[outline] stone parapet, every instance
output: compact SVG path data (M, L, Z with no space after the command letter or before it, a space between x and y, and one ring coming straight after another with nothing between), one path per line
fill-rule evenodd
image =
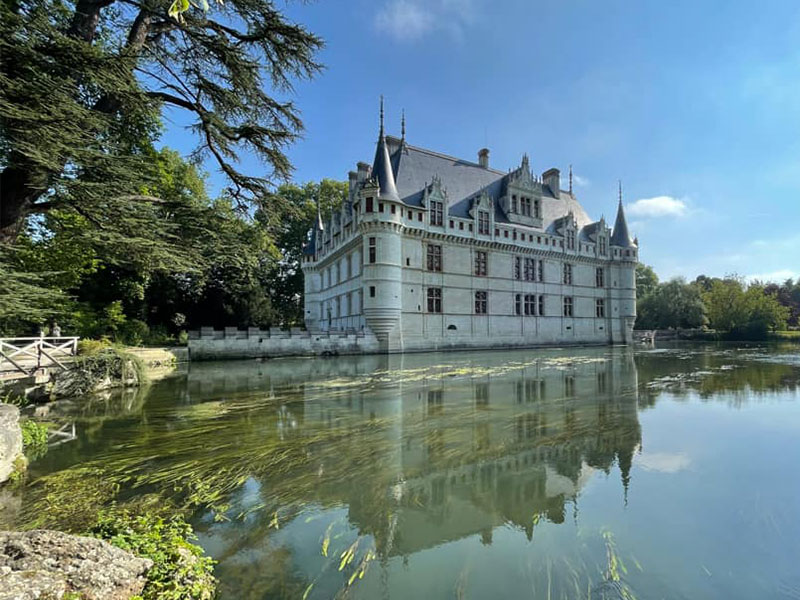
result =
M210 328L201 328L201 330L190 332L188 343L189 357L190 361L207 360L294 356L338 355L347 354L368 354L380 351L378 341L371 332L311 332L297 328L286 330L271 328L267 330L252 328L243 331L231 327L221 331Z

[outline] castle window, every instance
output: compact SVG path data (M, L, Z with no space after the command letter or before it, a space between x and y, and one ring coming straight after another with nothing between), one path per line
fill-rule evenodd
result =
M451 220L449 220L449 226L451 229L454 228L454 222L451 218Z
M441 288L427 288L427 311L430 313L442 313L442 292Z
M396 207L393 203L391 206L391 214L396 214Z
M352 294L347 292L346 297L346 305L345 303L346 316L352 315L353 313L352 298Z
M484 235L489 235L489 213L486 211L478 211L478 233Z
M573 317L573 298L570 296L565 296L563 299L563 317Z
M495 236L499 238L500 232L499 228L495 228Z
M429 271L440 272L442 271L442 247L439 245L428 244L427 249L427 268Z
M432 200L430 204L431 217L430 218L430 224L434 226L443 226L443 203L438 201L434 201Z
M527 281L535 281L535 266L536 262L535 259L529 258L525 258L524 279Z
M535 198L534 203L534 215L533 215L536 219L541 218L541 209L540 200Z
M596 270L596 287L600 288L604 287L604 269L601 267L597 267Z
M487 276L488 269L487 268L487 252L483 251L476 251L475 256L474 274L477 276Z
M538 263L538 267L537 280L540 282L544 282L544 261L540 259Z
M517 240L517 232L515 229L513 232L513 236L512 236L514 240Z
M365 211L369 213L372 213L374 209L373 205L374 201L372 197L367 197L366 200L365 207Z
M475 314L487 314L488 303L487 298L487 291L475 291Z
M573 265L569 263L564 263L563 268L563 284L571 285L573 282Z
M377 252L376 243L376 237L369 237L369 263L371 264L376 262L376 250Z
M504 237L507 238L509 237L509 233L508 230L504 230Z
M531 199L527 197L521 197L521 212L523 216L531 216Z
M606 246L606 241L605 237L599 237L598 239L599 249L599 253L602 255L606 255L607 251Z
M337 296L335 300L335 315L338 319L341 315L341 296Z
M376 295L376 287L374 286L370 286L369 289L369 293L371 298L374 298Z
M527 316L535 316L535 306L536 296L532 294L526 294L524 301L524 314Z
M604 299L596 299L596 317L601 318L605 317L605 303Z
M521 267L522 259L519 255L514 257L513 273L514 279L521 280Z
M459 230L464 230L464 224L463 222L459 222Z
M516 294L515 297L515 314L519 317L522 313L521 298L521 294Z
M379 212L382 213L384 212L384 203L380 202L379 205Z
M423 221L423 214L424 213L420 212L418 214L418 221L421 222Z
M567 248L573 251L575 248L575 231L570 229L566 230Z
M545 299L544 295L539 295L538 300L538 315L541 316L545 316Z
M542 239L541 236L537 236L537 243L541 244Z
M517 197L516 195L512 195L511 212L513 213L517 213L518 211Z
M473 232L474 231L474 227L472 223L471 222L468 226L469 228L469 232Z

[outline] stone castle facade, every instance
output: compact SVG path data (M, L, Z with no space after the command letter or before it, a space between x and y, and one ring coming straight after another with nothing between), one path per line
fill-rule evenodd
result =
M375 157L371 165L361 162L349 175L349 198L324 222L319 214L304 250L302 267L305 275L305 323L309 332L362 332L376 338L381 352L549 345L630 343L635 316L635 269L638 258L638 242L631 239L620 200L613 230L602 219L592 222L571 191L562 190L559 169L549 169L537 178L524 155L518 167L506 173L489 167L489 151L482 148L475 163L409 145L404 139L384 135L383 114Z

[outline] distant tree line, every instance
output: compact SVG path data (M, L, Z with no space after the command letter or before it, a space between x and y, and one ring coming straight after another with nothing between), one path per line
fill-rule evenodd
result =
M701 274L691 283L682 278L674 278L666 282L660 282L652 267L639 263L636 272L637 300L637 314L636 329L699 328L708 327L732 339L763 339L770 332L798 326L800 314L800 282L789 279L782 284L755 282L748 283L739 277L712 278Z

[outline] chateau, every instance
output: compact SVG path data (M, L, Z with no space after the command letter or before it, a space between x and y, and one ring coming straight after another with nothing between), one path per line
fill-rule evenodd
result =
M349 196L342 207L324 221L319 213L303 251L306 328L312 332L360 332L375 336L381 352L458 348L480 348L571 344L624 344L630 342L635 316L635 268L638 258L638 242L630 238L620 198L613 230L603 220L591 220L572 193L571 173L568 191L562 190L559 169L552 168L534 176L526 154L518 167L505 173L490 166L488 149L479 150L476 163L410 145L405 141L405 123L401 138L384 135L383 108L376 152L372 165L360 161L349 175Z

